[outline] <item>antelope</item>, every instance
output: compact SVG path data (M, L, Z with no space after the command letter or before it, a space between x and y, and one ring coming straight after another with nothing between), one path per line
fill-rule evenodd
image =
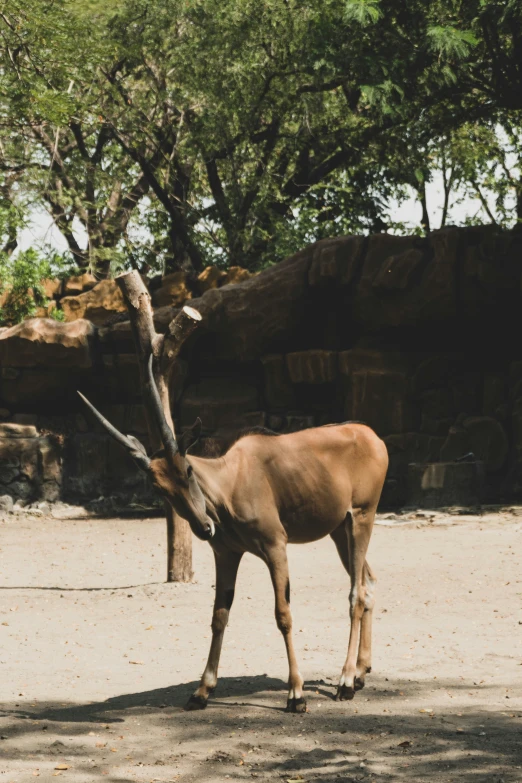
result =
M303 696L304 681L299 670L293 643L287 544L314 542L329 535L333 540L350 579L349 607L350 625L348 648L336 695L337 700L349 700L365 685L365 675L371 671L372 618L375 578L365 558L388 465L386 446L369 427L358 423L328 425L280 435L252 433L240 437L222 457L204 458L187 454L202 433L200 419L177 439L167 421L153 374L151 355L147 365L145 388L164 447L149 458L144 447L135 437L122 434L84 397L80 395L102 425L128 452L140 468L149 475L154 487L189 524L196 537L210 543L214 553L216 573L211 645L207 663L198 688L191 696L185 710L204 709L216 685L221 648L233 600L237 572L242 557L246 551L262 559L268 567L274 589L276 622L285 642L289 668L287 712L305 712L307 704Z

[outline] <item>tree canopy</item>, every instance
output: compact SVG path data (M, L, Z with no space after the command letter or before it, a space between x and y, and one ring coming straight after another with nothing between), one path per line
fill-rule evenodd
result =
M182 267L197 272L208 264L238 264L253 269L272 263L315 239L344 233L402 229L391 217L390 207L414 192L422 207L421 233L432 230L425 187L436 176L443 182L442 225L450 219L452 206L467 195L477 199L481 215L467 217L511 226L522 219L520 112L522 108L522 0L438 0L432 3L372 0L123 0L109 4L94 0L3 0L0 4L0 161L4 259L16 254L19 224L13 216L43 204L68 245L63 264L94 268L101 277L122 266L163 271Z

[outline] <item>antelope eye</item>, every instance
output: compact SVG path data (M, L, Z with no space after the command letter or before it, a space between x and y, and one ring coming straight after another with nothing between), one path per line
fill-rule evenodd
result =
M193 469L191 465L188 465L187 470L187 477L190 479L193 473Z

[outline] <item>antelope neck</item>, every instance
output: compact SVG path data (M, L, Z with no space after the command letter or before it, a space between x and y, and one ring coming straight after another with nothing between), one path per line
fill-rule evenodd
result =
M227 465L224 457L214 458L204 458L191 456L187 458L193 469L197 480L205 498L215 507L223 505L227 492Z

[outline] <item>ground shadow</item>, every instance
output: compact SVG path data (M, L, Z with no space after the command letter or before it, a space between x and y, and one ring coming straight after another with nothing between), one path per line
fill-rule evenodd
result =
M470 707L449 707L432 712L419 709L419 704L428 703L433 683L378 679L352 702L334 702L335 684L321 680L307 682L310 713L302 715L285 715L286 683L266 675L256 677L222 678L206 712L185 712L181 709L198 682L191 682L143 692L125 694L92 704L47 705L25 709L18 704L5 704L0 712L3 758L23 760L74 756L74 769L89 771L93 750L86 735L106 731L120 733L140 732L140 764L144 766L178 764L182 774L190 774L190 781L204 781L225 775L233 779L289 779L320 783L371 779L372 774L387 780L473 783L521 780L522 750L520 739L521 714L492 705L491 695L501 692L498 684L479 688L477 703ZM470 683L439 682L453 691L469 689ZM103 777L115 783L126 781L115 768L113 777ZM72 750L61 737L76 740Z
M135 712L173 708L183 708L190 696L199 685L199 680L163 688L113 697L102 702L62 707L49 706L38 710L16 707L0 706L0 718L17 718L22 720L67 722L76 723L100 723L123 722L124 716L111 716L110 713L124 712L131 710ZM262 675L249 678L220 678L218 688L209 701L208 709L220 706L226 709L235 704L228 702L221 703L219 698L242 698L269 691L286 693L287 685L281 680ZM263 708L259 705L244 705Z

